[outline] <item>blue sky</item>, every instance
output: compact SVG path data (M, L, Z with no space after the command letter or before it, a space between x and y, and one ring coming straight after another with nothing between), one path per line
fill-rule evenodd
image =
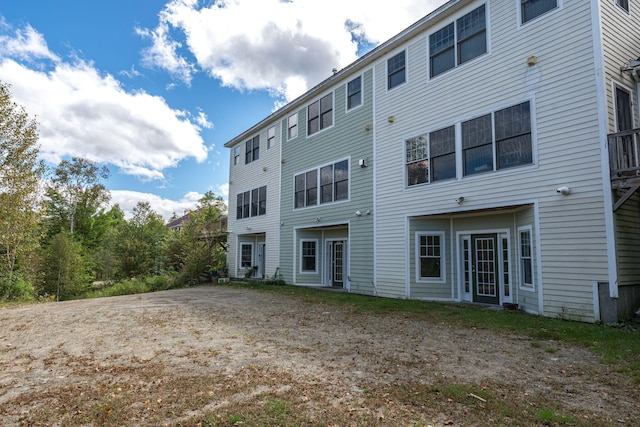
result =
M345 67L373 45L385 41L446 1L442 0L396 0L391 8L387 2L327 0L322 1L296 0L3 0L0 4L0 80L11 85L12 97L39 122L41 157L51 165L76 155L106 165L112 173L106 184L112 195L112 204L118 203L128 214L138 201L146 201L166 219L193 207L206 190L227 199L229 155L223 144L331 74L331 69Z

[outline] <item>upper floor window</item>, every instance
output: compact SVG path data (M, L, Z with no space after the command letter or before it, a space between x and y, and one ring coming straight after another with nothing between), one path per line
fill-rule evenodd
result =
M309 105L307 117L308 123L307 130L307 134L311 135L332 125L333 123L333 94L331 93Z
M267 131L267 149L270 149L275 143L275 126L271 126Z
M319 203L324 204L348 199L349 195L349 173L348 160L344 160L296 175L294 179L294 208L299 208L315 206Z
M522 23L525 23L536 18L541 15L550 11L558 7L558 0L521 0L521 15Z
M240 162L241 148L240 146L236 146L234 149L234 165L238 165Z
M461 123L462 139L462 148L464 176L483 172L502 169L533 163L531 128L530 104L529 101ZM493 129L495 124L495 140ZM494 157L494 144L495 146L495 160Z
M406 80L405 51L402 51L389 59L387 63L388 89L391 89L405 82Z
M266 204L267 190L266 186L262 186L262 187L254 189L250 191L246 191L237 195L237 204L236 208L237 212L236 218L239 219L247 218L266 214Z
M362 104L362 86L361 88L362 77L360 76L347 83L347 110L351 109Z
M295 113L288 117L287 122L288 131L287 136L288 139L292 139L297 137L298 133L298 115L299 114Z
M627 12L629 12L629 1L627 0L616 0L616 5L622 8L623 9Z
M455 140L455 127L452 126L405 140L407 175L407 185L410 186L448 179L456 177Z
M248 164L259 159L260 138L258 134L256 136L248 140L245 144L246 149L245 150L245 164Z
M430 55L430 76L434 77L444 72L468 61L487 52L486 29L486 20L485 5L483 5L465 15L438 31L430 35L429 39Z

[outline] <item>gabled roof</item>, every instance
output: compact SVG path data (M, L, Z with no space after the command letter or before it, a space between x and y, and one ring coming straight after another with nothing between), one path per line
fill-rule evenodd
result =
M245 140L263 128L269 125L274 121L298 109L302 105L322 91L327 87L342 79L351 73L358 70L369 66L373 63L417 34L423 31L430 26L432 22L440 18L457 10L464 5L471 2L473 0L451 0L444 4L387 41L382 43L355 61L326 79L302 95L290 102L244 132L224 144L224 147L229 148L236 144Z

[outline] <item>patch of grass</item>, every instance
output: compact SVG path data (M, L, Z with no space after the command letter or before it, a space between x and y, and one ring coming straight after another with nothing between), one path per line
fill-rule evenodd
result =
M96 298L138 294L153 292L176 288L175 276L159 276L152 276L141 279L137 278L121 281L83 294L81 298Z
M570 424L575 424L575 417L569 415L559 414L552 410L548 409L541 409L536 412L536 417L541 421L546 424L551 424L551 423L563 425Z
M559 341L569 344L588 347L601 358L604 363L615 364L620 372L629 373L636 382L640 383L640 327L626 327L626 325L599 325L538 316L518 311L503 311L462 304L430 302L396 299L326 291L321 289L289 285L279 286L270 286L257 282L234 281L224 286L241 287L258 291L275 293L297 298L311 304L321 304L346 308L355 312L403 316L439 324L444 324L466 328L480 328L502 332L513 332L535 339L531 346L543 346L539 341Z

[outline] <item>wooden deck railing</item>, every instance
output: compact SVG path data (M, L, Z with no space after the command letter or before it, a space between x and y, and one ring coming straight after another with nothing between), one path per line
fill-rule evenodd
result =
M608 135L608 143L610 163L611 180L613 188L627 188L640 184L640 129L634 129Z

